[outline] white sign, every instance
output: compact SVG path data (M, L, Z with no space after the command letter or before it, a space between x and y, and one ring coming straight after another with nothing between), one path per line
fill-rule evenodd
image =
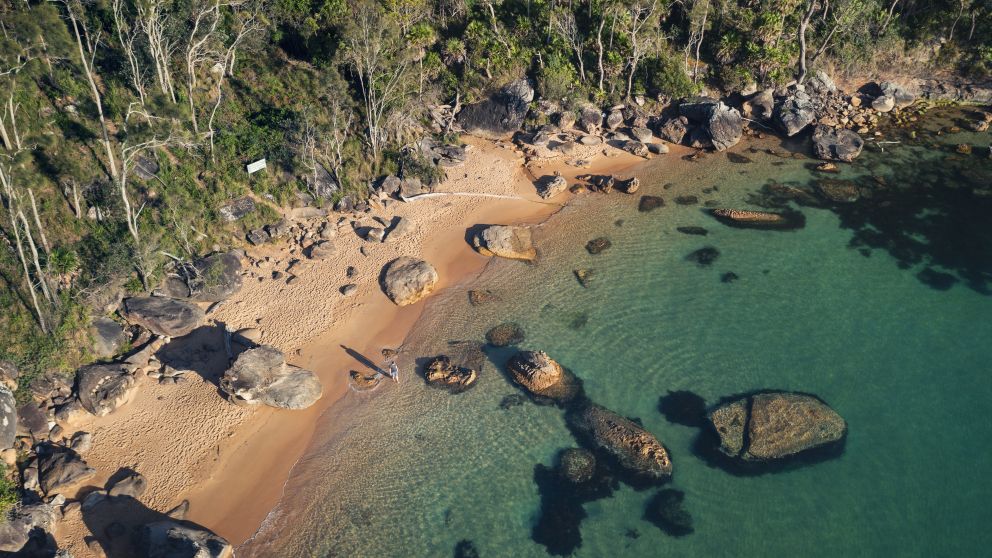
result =
M266 161L264 158L259 160L248 164L246 168L249 175L264 169L266 168Z

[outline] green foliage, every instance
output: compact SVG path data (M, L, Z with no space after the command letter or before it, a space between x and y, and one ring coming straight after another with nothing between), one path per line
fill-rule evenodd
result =
M10 473L7 469L6 465L0 463L0 520L3 520L7 515L19 501L17 483L9 478Z

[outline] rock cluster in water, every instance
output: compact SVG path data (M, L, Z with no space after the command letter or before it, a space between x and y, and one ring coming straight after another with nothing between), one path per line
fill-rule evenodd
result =
M475 369L455 365L447 355L439 355L431 360L425 367L425 380L431 385L444 388L454 393L460 393L471 387L477 381L478 373Z
M672 463L667 451L657 438L635 422L594 403L589 402L576 409L569 412L568 421L570 427L593 446L612 457L625 471L641 481L660 482L667 480L672 474Z

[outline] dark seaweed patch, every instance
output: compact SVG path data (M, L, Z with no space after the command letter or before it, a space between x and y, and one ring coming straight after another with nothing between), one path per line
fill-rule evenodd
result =
M684 505L685 494L681 491L669 488L660 490L648 503L644 515L644 519L650 522L669 535L677 537L685 536L694 532L692 516Z
M668 421L674 423L692 427L703 427L706 423L706 404L705 399L693 392L685 390L669 391L668 394L659 398L658 408Z

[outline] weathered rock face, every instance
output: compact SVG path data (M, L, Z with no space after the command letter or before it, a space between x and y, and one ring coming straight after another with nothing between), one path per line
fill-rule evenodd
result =
M19 552L27 545L32 535L32 531L48 532L58 517L58 512L53 505L45 503L21 506L13 511L11 516L0 521L0 553L22 556ZM31 557L35 554L27 554Z
M598 405L589 403L580 410L569 414L569 424L594 445L614 457L624 469L638 477L653 481L665 480L672 475L672 464L667 451L655 436L632 421Z
M162 291L169 297L180 299L187 299L198 302L216 302L225 300L238 291L242 285L241 271L242 267L239 255L232 251L224 253L216 253L197 260L190 265L180 267L162 283Z
M815 117L815 110L808 96L802 92L796 92L794 95L786 99L779 105L776 108L774 116L775 122L786 135L793 136L801 131L814 121Z
M130 323L144 327L156 334L171 337L181 337L191 332L202 324L205 318L203 310L191 303L167 297L156 297L144 296L125 299L123 303L123 315Z
M847 129L835 130L826 126L818 125L812 137L814 153L818 158L828 160L836 160L851 162L860 154L864 145L864 141L856 132Z
M97 364L81 367L76 374L76 392L80 403L86 411L98 416L104 416L129 401L136 387L134 377L124 364Z
M306 252L307 256L311 259L318 260L325 260L337 255L337 245L331 240L321 240L311 245Z
M681 115L700 126L697 131L704 133L696 142L701 147L705 147L709 144L718 151L723 151L739 142L743 132L743 119L738 111L715 99L703 97L689 99L681 104L679 108Z
M253 212L256 208L255 201L250 197L246 196L231 201L226 204L219 207L218 211L224 220L231 222L236 221Z
M886 113L892 111L895 106L895 100L893 97L886 95L882 95L872 100L872 108L879 112Z
M558 363L552 359L544 351L521 351L512 357L507 365L509 373L515 382L534 395L551 399L556 402L563 403L570 401L580 392L579 382Z
M115 355L121 348L125 341L125 337L123 327L112 319L105 317L99 317L94 319L91 325L90 331L92 338L92 348L94 355L100 358L106 358Z
M12 391L5 385L0 385L0 450L13 447L16 439L18 418L16 407L16 400Z
M684 116L680 116L675 118L670 119L663 124L659 130L659 136L666 141L675 144L680 144L689 130L689 120Z
M531 261L536 258L537 252L533 245L530 227L502 225L493 225L485 228L473 237L472 242L475 249L482 255L493 257L493 256L526 261Z
M761 120L767 120L772 118L774 110L774 90L770 87L754 94L751 98L744 102L745 114L750 117Z
M802 228L805 224L805 217L800 212L781 212L783 213L731 209L719 208L709 212L718 220L727 225L740 228L773 229L791 229Z
M468 133L492 139L503 139L519 129L527 115L529 103L534 99L534 90L527 79L522 79L510 83L486 100L464 107L456 117L457 121Z
M723 404L710 413L709 419L721 441L720 450L729 457L751 462L765 462L790 457L817 448L838 442L846 436L847 426L843 418L818 398L805 394L786 392L765 392Z
M220 387L225 393L251 404L263 404L274 407L290 409L303 409L309 407L321 397L322 393L321 383L314 373L285 363L283 352L270 346L262 345L242 352L220 380Z
M587 105L582 108L580 116L580 122L582 129L589 133L596 133L602 125L603 121L603 116L601 112L597 107L591 105Z
M404 256L390 262L386 267L383 282L384 291L395 304L402 306L413 304L430 294L434 289L439 279L437 272L428 262Z
M64 488L74 485L93 477L97 472L92 468L74 451L67 448L50 445L45 447L45 453L39 452L38 463L39 481L41 489L47 494L59 492Z
M568 186L567 180L563 176L557 175L549 175L543 177L537 181L536 185L539 196L544 199L550 198L566 190Z
M114 483L108 490L108 495L114 497L125 497L138 498L147 490L147 481L144 476L136 472Z
M429 362L425 369L425 379L429 384L445 388L454 393L459 393L473 386L478 376L477 371L471 368L454 365L449 357L445 355L439 355Z
M139 545L141 555L150 558L231 558L235 555L233 548L226 540L204 528L188 522L166 521L160 521L145 525L142 530Z

